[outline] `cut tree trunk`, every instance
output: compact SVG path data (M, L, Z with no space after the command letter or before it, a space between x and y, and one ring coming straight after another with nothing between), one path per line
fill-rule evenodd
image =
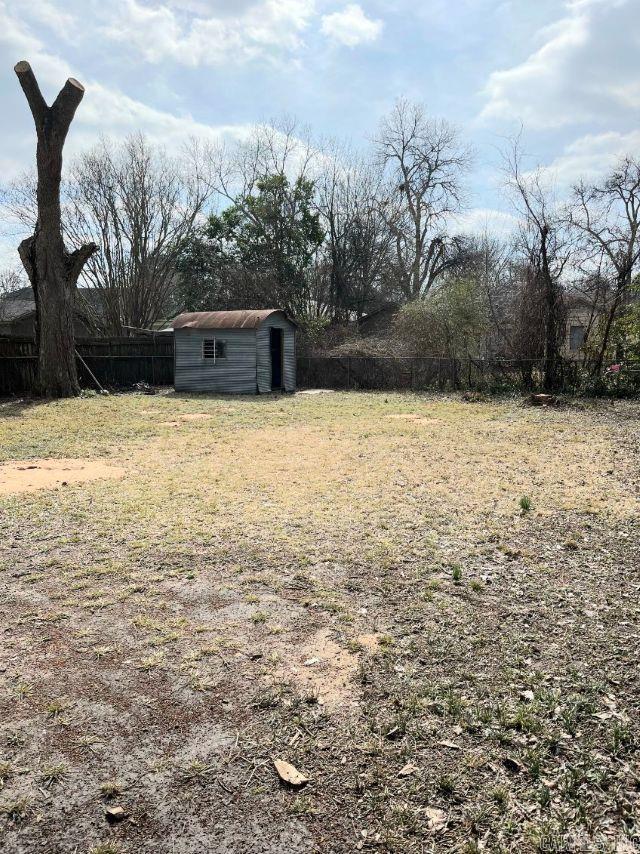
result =
M23 60L14 67L33 116L37 135L37 221L34 234L20 243L19 254L33 288L36 307L36 340L38 355L38 392L47 397L67 397L79 394L75 348L74 313L77 280L86 261L99 248L94 244L87 244L72 252L65 248L61 226L60 188L62 167L62 152L67 133L76 110L84 94L83 86L72 78L68 79L51 107L46 104L29 63Z

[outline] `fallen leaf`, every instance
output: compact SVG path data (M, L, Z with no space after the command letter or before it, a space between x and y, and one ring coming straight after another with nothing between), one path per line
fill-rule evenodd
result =
M281 780L293 786L298 787L305 785L310 781L302 774L291 764L283 760L277 759L273 759L274 766Z
M518 761L512 757L504 756L502 761L504 766L510 771L514 773L519 773L523 768L522 764Z
M440 747L441 746L445 747L449 749L460 750L461 746L453 742L447 741L441 741L437 743Z
M593 714L593 717L603 721L609 720L614 717L614 713L610 712L604 712L602 713L597 713Z
M416 766L411 763L407 763L398 773L398 777L403 777L408 776L414 773L418 770L417 766Z
M445 811L435 808L426 807L425 810L427 821L428 829L434 832L436 832L446 827L447 823L447 817Z
M105 810L105 818L109 824L113 824L118 823L124 820L127 816L123 808L119 806L114 807L110 807Z

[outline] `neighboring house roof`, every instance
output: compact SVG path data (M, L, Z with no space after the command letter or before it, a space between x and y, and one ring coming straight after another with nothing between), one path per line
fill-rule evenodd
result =
M397 313L401 306L395 302L387 302L359 318L358 323L362 324L379 316Z
M567 307L571 310L576 309L591 310L595 310L597 301L593 298L585 294L572 292L568 292L566 298Z
M76 288L76 296L80 304L89 308L95 313L101 316L104 314L104 304L106 292L105 288L83 287Z
M282 310L278 309L265 309L261 310L244 310L183 313L174 319L171 327L175 330L187 328L194 329L257 329L263 321L273 314L281 314L294 325L298 325Z
M0 301L0 322L8 323L16 321L31 314L35 311L35 304L33 300L23 299L5 298Z
M358 319L357 324L358 330L364 335L374 334L385 331L391 331L394 318L399 309L398 303L385 303L385 304Z
M0 298L0 323L11 323L35 313L35 297L30 285L8 293ZM86 306L90 304L95 311L101 312L101 296L97 288L78 288L76 293L80 304L77 308L81 311L83 301Z
M12 291L8 291L3 298L3 300L29 300L33 301L33 292L32 287L29 285Z

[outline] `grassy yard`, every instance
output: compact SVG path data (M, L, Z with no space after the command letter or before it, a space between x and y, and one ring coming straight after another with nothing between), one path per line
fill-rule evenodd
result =
M92 398L36 405L0 404L0 458L24 464L0 467L0 851L24 854L184 854L286 852L638 851L640 844L639 714L640 592L640 404L604 403L535 410L516 401L480 403L418 395L344 393L257 398L213 398L168 394ZM51 487L19 491L46 457L100 465L91 481L66 462ZM272 759L291 762L310 782L296 790L280 782Z

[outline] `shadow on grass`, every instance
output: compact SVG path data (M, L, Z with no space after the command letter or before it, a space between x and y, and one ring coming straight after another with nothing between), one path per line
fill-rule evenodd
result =
M24 396L26 397L8 397L4 398L0 397L0 418L20 417L27 411L41 405L44 405L51 402L51 399Z

